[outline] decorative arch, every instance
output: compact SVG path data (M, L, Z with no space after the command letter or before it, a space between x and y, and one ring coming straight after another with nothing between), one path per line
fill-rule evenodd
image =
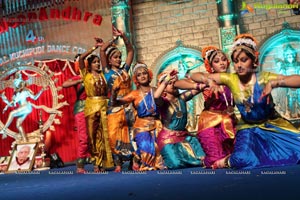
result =
M154 76L153 83L157 84L156 83L156 79L157 75L164 71L169 70L175 69L178 70L179 74L179 78L183 78L185 74L189 71L195 70L200 71L205 71L205 67L201 68L202 63L203 65L203 60L201 56L201 50L203 50L199 47L193 46L188 46L183 44L182 41L178 40L175 46L167 50L160 55L151 66L151 69L153 69Z
M175 69L179 72L178 75L180 79L184 78L185 74L189 71L198 72L206 72L205 68L203 65L203 60L201 54L201 48L194 46L187 46L182 43L182 41L178 40L175 46L162 53L155 61L151 66L154 75L152 83L157 84L157 76L161 73L165 71L169 71ZM188 120L187 129L191 132L197 131L197 124L198 116L203 109L203 97L201 93L187 103L189 113L188 116Z
M300 74L300 30L291 28L288 23L284 23L282 29L274 33L265 39L259 49L260 53L260 70L273 72L275 73L287 75L296 74ZM278 88L272 92L272 93L276 107L275 107L278 112L284 117L289 120L293 122L300 122L300 90L296 89L282 88Z

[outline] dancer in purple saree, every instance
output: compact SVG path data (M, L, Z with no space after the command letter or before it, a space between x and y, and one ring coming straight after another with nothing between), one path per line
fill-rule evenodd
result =
M235 122L234 107L233 97L232 94L227 86L220 86L223 87L224 93L219 93L218 96L212 93L208 88L204 90L203 94L205 101L204 105L204 109L200 115L198 125L198 131L197 135L199 142L200 142L205 153L206 154L203 163L204 167L210 168L214 162L220 159L225 157L231 153L233 149L233 143L235 135L235 130L234 126ZM226 55L222 51L217 48L212 46L209 46L202 49L202 54L205 64L206 69L208 73L222 72L226 72L229 66L229 61Z

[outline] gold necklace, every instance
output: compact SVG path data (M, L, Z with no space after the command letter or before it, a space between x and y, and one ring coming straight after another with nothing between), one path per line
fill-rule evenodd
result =
M103 84L103 80L101 74L96 74L98 75L93 74L93 78L97 87L98 86L100 85L101 86ZM100 84L99 83L100 81Z
M103 88L103 79L101 75L102 74L97 74L97 75L96 77L93 73L93 78L95 82L94 87L95 91L95 95L98 96L100 96L104 94L105 92L103 91L107 89L105 88Z
M176 113L176 117L178 118L182 118L183 116L183 115L180 102L179 99L175 99L177 100L174 102L170 102L170 103L172 107Z

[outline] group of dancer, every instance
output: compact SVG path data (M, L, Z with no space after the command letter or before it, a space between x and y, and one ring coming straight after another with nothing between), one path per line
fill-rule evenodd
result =
M290 123L279 115L275 110L271 95L272 89L278 87L287 87L296 88L300 87L300 75L285 76L268 72L257 72L258 60L257 42L250 34L242 34L236 37L233 47L231 58L233 62L235 73L227 73L230 62L226 54L216 47L210 46L203 48L202 55L207 73L198 72L191 74L184 79L178 80L177 70L164 72L158 75L156 88L150 85L153 78L153 74L146 64L138 62L132 69L132 78L128 73L132 64L134 55L133 47L124 33L114 27L112 40L105 42L101 38L96 38L96 45L92 48L78 57L80 76L69 80L63 86L68 87L72 85L77 87L79 103L75 104L74 113L81 113L79 117L75 117L79 133L79 151L77 163L77 173L85 173L84 165L88 156L94 167L94 172L100 172L114 167L116 172L121 172L124 161L129 161L131 170L141 171L148 170L174 169L200 166L213 169L222 168L245 169L298 164L300 157L300 138L299 131ZM186 129L188 112L186 103L199 93L203 93L205 101L204 108L199 117L198 131L196 135L190 134ZM122 38L126 48L127 56L123 67L121 51L113 45L118 38ZM100 47L100 57L91 53ZM236 105L241 117L237 118L234 111ZM132 90L131 79L137 88ZM179 94L179 89L186 90Z

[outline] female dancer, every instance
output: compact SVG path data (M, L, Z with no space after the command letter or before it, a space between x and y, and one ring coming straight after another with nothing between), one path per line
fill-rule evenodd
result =
M74 114L76 127L78 135L78 153L77 151L78 158L76 162L77 169L77 173L85 173L84 165L86 161L86 160L89 156L88 142L88 138L85 119L84 112L85 103L86 95L82 79L80 75L76 75L72 77L63 82L63 87L65 88L74 87L74 88L76 92L76 101L74 105L73 112ZM75 58L75 70L77 74L79 72L79 68L80 67L76 68L79 64L78 62L80 54L76 55Z
M232 93L231 93L229 87L222 85L224 92L218 94L218 99L207 87L203 93L205 101L204 104L204 109L201 113L199 117L198 130L197 136L200 142L205 153L204 166L210 168L214 162L220 159L225 157L231 153L233 149L233 140L235 136L235 127L234 127L236 120L234 113L234 105ZM216 73L227 72L229 65L229 61L226 55L222 51L217 48L212 46L209 46L202 49L202 56L204 60L205 66L208 73Z
M89 141L90 148L91 160L94 165L94 172L98 173L104 170L104 168L110 168L114 166L113 163L110 146L109 146L107 126L107 114L106 116L107 108L107 83L103 73L100 67L100 60L97 55L91 54L94 50L103 45L103 41L100 39L96 39L96 46L84 53L79 57L79 65L85 90L87 96L85 104L84 112L86 120L88 137ZM86 59L88 64L86 69L84 60Z
M202 162L201 159L204 154L200 145L196 137L190 135L186 129L187 119L187 109L186 102L192 99L196 95L202 91L205 85L203 84L198 86L195 82L191 83L192 88L199 88L195 89L189 90L180 94L177 88L174 87L174 84L177 79L177 75L172 72L169 74L164 72L158 76L158 87L154 94L156 104L159 109L163 126L162 130L158 133L157 144L158 142L158 147L163 158L165 166L169 169L175 169L196 166L200 166Z
M141 63L137 63L133 70L133 79L138 89L132 91L128 94L120 99L116 99L116 93L119 88L114 88L113 93L113 105L119 105L123 103L128 103L133 102L135 108L137 112L137 116L134 125L134 139L137 145L137 150L135 153L134 159L133 170L155 170L164 168L162 158L157 147L156 140L156 136L158 131L161 127L161 123L159 120L158 110L154 101L154 88L150 86L153 75L150 69L148 69L146 65Z
M108 104L108 108L107 112L108 116L108 130L110 146L111 148L115 166L115 172L121 172L121 167L124 161L132 159L132 153L134 150L130 138L130 129L133 123L134 119L132 104L125 104L121 106L111 106L111 99ZM116 37L121 37L123 40L127 51L127 55L124 66L121 66L121 59L122 55L118 48L117 49L114 45L115 38L103 44L100 51L101 63L107 72L105 75L107 81L109 94L114 87L119 88L117 98L121 98L127 94L131 91L131 80L128 72L132 63L134 54L133 47L124 33L113 27L113 35Z
M257 72L256 69L258 65L258 53L256 49L257 42L250 34L243 34L236 37L231 57L234 63L234 68L237 73L217 73L211 74L195 73L190 76L194 81L209 84L213 92L217 93L221 88L217 88L215 84L224 84L228 86L232 92L236 105L241 113L241 119L238 124L236 138L232 154L215 162L212 168L217 168L230 167L236 169L248 169L260 167L265 167L289 165L298 164L300 157L300 144L299 131L294 126L284 119L276 112L270 92L274 87L290 87L295 88L300 87L299 81L300 75L295 75L285 76L276 74L269 72Z

